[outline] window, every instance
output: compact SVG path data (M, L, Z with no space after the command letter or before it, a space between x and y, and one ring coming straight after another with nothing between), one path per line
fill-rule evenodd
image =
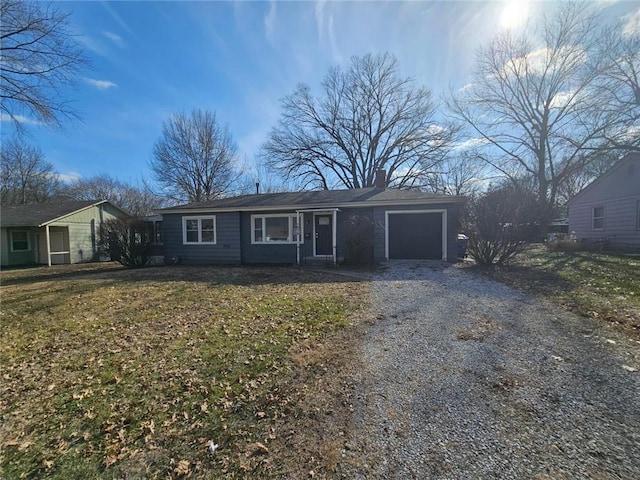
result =
M30 245L29 236L27 231L10 231L11 247L11 251L16 252L27 251L31 251Z
M604 228L604 207L593 207L592 212L592 228L595 230L600 230Z
M216 225L215 216L203 216L201 217L183 217L183 244L216 244Z
M163 243L162 230L162 221L154 221L153 224L153 243L157 245L162 245Z
M259 216L255 215L251 217L252 231L252 243L293 243L302 238L302 232L298 225L298 219L296 214L276 215L267 215Z

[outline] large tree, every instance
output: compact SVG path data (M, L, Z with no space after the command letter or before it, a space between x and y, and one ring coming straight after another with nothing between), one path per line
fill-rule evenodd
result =
M14 205L44 202L58 192L59 185L58 175L55 171L52 164L46 160L40 149L29 144L21 137L15 137L2 142L0 150L0 202L5 205Z
M143 183L141 186L127 183L112 177L107 174L100 174L93 177L79 179L69 184L61 191L61 195L78 200L108 200L136 217L151 215L155 209L165 206L164 199L153 193L149 187Z
M0 112L12 119L17 126L26 121L40 122L49 126L60 126L63 119L77 116L64 96L63 88L76 84L79 70L87 63L79 44L69 29L69 15L46 3L20 0L1 0L0 9Z
M352 58L350 66L344 70L338 66L329 70L322 84L322 95L315 99L307 85L302 84L282 101L283 112L277 126L271 131L263 149L263 156L271 166L279 170L286 177L300 182L307 187L327 189L335 187L357 188L373 186L377 170L386 170L386 184L400 187L422 186L427 173L440 163L444 153L451 144L453 129L436 121L436 106L429 91L416 85L412 79L401 77L396 57L385 53Z
M545 215L550 215L562 184L607 150L640 145L640 135L634 135L633 120L627 107L622 106L628 95L618 102L613 97L616 90L612 85L625 82L610 71L615 56L604 58L601 47L603 37L600 17L583 4L562 3L541 20L533 31L525 31L519 34L507 31L500 34L486 47L479 48L471 82L448 100L448 105L455 118L464 122L469 128L471 134L481 139L485 146L483 160L508 178L515 179L528 176L535 180L538 201Z
M153 156L150 165L157 182L163 187L163 193L175 201L197 202L217 198L229 192L238 176L235 167L237 149L228 127L220 125L214 113L197 109L189 115L182 113L176 114L164 123L161 137L154 146Z

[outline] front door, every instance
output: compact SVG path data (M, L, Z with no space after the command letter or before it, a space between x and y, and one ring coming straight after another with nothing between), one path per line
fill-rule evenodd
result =
M333 255L333 244L332 215L315 215L314 218L315 242L315 256L322 256Z

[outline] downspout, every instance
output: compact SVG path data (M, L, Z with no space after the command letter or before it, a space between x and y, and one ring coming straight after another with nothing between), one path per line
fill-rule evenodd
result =
M48 264L48 268L52 266L51 254L50 241L50 233L49 224L47 224L46 226L45 224L46 240L46 248Z
M297 220L298 232L296 242L296 253L297 257L296 261L298 268L300 265L300 260L301 262L300 253L300 242L302 229L301 227L301 223L300 210L296 211L297 216Z
M335 210L334 209L332 217L333 223L333 233L332 237L333 251L333 261L334 265L337 265L337 211Z

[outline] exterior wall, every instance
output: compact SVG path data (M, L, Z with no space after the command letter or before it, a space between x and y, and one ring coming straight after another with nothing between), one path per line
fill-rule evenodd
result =
M569 208L569 231L574 233L578 239L599 240L607 240L610 246L619 247L640 247L640 229L637 224L637 218L640 201L640 194L629 197L605 200L589 199L571 204ZM604 213L604 224L603 229L593 229L592 220L592 212L594 207L603 207Z
M429 205L401 207L403 206L385 207L375 207L373 210L374 234L373 233L374 240L373 253L375 262L380 262L386 260L386 211L437 210L446 210L447 214L446 232L447 256L446 260L452 262L457 260L457 238L460 206L457 204L431 204Z
M215 213L216 221L216 244L190 245L183 245L182 217L191 215L175 214L163 214L163 232L164 250L165 258L169 261L177 261L188 264L239 264L241 260L240 235L240 215L237 211L229 213Z
M569 231L574 233L578 239L602 240L606 239L611 247L640 247L640 228L638 217L640 205L640 156L622 162L622 163L612 171L589 186L569 202ZM594 207L602 207L604 211L604 224L602 229L593 229L592 220L592 215Z
M0 255L1 261L0 265L5 266L9 266L26 265L35 263L36 241L34 229L27 227L8 227L6 228L2 228L0 234ZM30 248L28 251L20 252L11 252L11 242L10 231L27 231L29 236L29 242Z
M0 265L9 265L9 236L7 228L0 228Z
M267 263L280 264L284 263L295 264L297 261L297 246L295 243L291 244L251 244L251 237L252 233L251 220L251 215L291 214L295 214L295 211L287 210L285 211L272 211L266 212L262 211L246 212L241 212L240 230L242 250L241 261L244 264L260 264ZM311 230L313 224L307 222L312 218L307 214L303 214L303 233L308 234ZM308 252L308 246L311 245L312 238L304 238L306 245L301 245L301 258Z
M123 215L120 212L109 204L102 204L81 211L66 217L57 222L51 223L49 228L60 227L68 227L68 239L69 263L77 263L99 261L101 254L101 238L102 224L107 221L119 218Z

